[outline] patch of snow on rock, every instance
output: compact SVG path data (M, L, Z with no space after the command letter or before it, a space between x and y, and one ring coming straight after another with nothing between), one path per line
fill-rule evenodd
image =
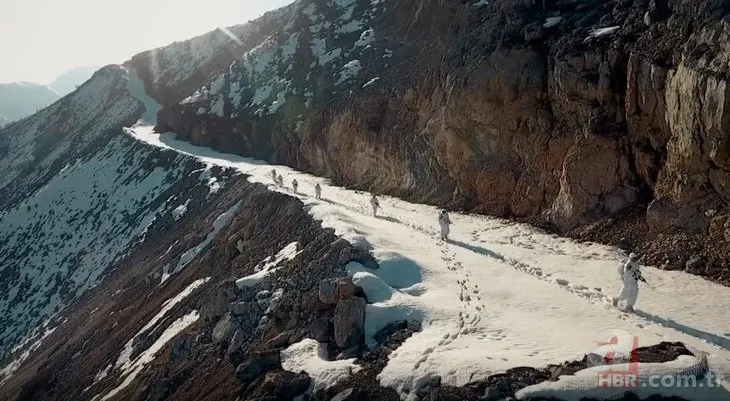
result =
M351 359L332 361L327 361L325 357L327 350L315 340L311 339L305 339L298 343L293 344L286 349L281 351L281 361L282 367L286 370L294 372L299 372L304 371L312 378L314 391L327 389L346 379L361 370L360 366L354 363L355 359Z
M299 33L292 33L282 47L282 58L284 61L288 61L292 58L296 51L299 41Z
M345 24L344 24L334 31L337 33L344 34L360 31L363 29L364 23L360 20L353 20L349 22Z
M352 60L343 66L343 67L340 71L340 76L336 84L336 86L348 80L355 78L359 73L362 67L359 60Z
M550 17L546 18L545 22L543 25L544 28L549 28L553 27L557 25L562 21L562 17L561 16L558 16L554 17Z
M362 87L362 88L366 88L375 84L380 78L381 77L376 77L366 82Z
M324 65L329 62L341 56L342 54L342 49L338 48L326 53L319 57L319 65L323 66Z
M211 83L210 88L210 94L213 95L217 94L225 87L226 81L225 77L224 75L220 75Z
M167 300L162 304L162 308L156 315L151 318L145 326L141 329L126 343L124 348L120 354L114 366L123 371L129 371L134 361L130 360L133 350L134 340L142 334L156 326L159 321L163 319L172 308L181 302L191 294L198 288L207 283L211 279L208 276L207 278L196 280L174 297Z
M259 268L256 268L257 272L253 274L237 280L236 285L241 289L254 286L266 277L277 270L278 270L280 262L293 260L302 251L297 251L298 242L292 242L284 248L273 257L270 257L263 261L263 266Z
M224 110L225 102L224 98L221 94L220 96L218 96L216 100L211 106L211 108L210 113L220 117L224 117Z
M355 42L355 46L362 47L368 46L370 44L374 41L375 36L373 28L369 28L361 33L360 38Z
M620 26L610 26L612 27L608 27L596 29L592 30L589 35L583 42L587 42L594 38L596 38L610 35L616 32L620 29Z
M186 213L188 205L190 201L190 199L188 199L184 204L180 205L174 209L171 213L175 221L179 220L182 216Z
M191 262L209 245L222 229L226 227L230 223L240 207L241 200L228 210L216 218L212 225L213 227L204 240L194 247L189 249L182 254L175 267L172 271L164 271L161 280L161 284L168 280L171 276L178 273Z

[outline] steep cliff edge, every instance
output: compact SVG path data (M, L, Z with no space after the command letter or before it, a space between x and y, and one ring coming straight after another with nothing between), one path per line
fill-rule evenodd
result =
M337 183L465 210L521 219L567 234L646 251L646 262L680 268L727 283L730 278L725 244L730 232L727 209L728 189L727 67L730 51L727 47L728 5L722 1L583 1L401 2L352 0L295 2L289 21L190 97L161 111L158 129L176 131L192 142L295 167L333 178Z

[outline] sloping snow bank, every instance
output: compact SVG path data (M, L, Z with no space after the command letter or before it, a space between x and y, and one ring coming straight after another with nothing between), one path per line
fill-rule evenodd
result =
M131 361L130 358L133 351L133 344L135 339L149 330L155 327L159 321L163 319L172 308L181 302L190 295L197 289L209 281L210 277L207 278L196 280L174 297L165 301L162 305L162 309L154 316L150 320L145 326L141 329L125 344L125 348L120 354L115 364L115 368L125 371L129 371L136 361Z
M178 334L197 321L199 317L198 311L193 311L178 319L170 325L152 345L140 355L135 360L131 365L129 365L123 374L126 374L124 381L118 386L101 398L101 401L105 401L113 397L133 382L136 377L148 363L154 360L157 355L168 342ZM94 400L98 399L95 396Z

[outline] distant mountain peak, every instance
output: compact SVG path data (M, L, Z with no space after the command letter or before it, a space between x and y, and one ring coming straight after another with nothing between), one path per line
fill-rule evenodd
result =
M24 118L50 105L75 90L83 83L89 79L98 68L94 66L76 68L66 72L47 85L31 82L23 81L11 83L0 84L0 115L4 117L0 119L0 126L6 125L10 122Z
M89 79L100 67L98 66L86 66L75 68L64 73L58 77L52 82L47 85L61 96L63 96L74 91L77 87Z

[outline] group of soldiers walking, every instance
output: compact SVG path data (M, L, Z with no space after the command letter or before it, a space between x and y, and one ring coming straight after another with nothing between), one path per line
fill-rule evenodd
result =
M632 312L638 297L639 289L638 284L640 281L646 283L646 281L642 275L638 262L638 255L632 253L626 262L622 262L619 268L619 272L622 283L622 287L618 297L613 299L613 305L628 312ZM448 214L445 210L441 210L437 219L440 230L440 239L443 241L448 241L452 222ZM370 203L372 210L372 215L376 217L381 206L379 201L375 194L371 194ZM282 187L284 186L283 179L275 170L271 170L271 176L275 184ZM322 189L319 183L314 186L315 199L320 200L321 198ZM299 185L297 180L293 179L291 184L294 193L298 193Z

